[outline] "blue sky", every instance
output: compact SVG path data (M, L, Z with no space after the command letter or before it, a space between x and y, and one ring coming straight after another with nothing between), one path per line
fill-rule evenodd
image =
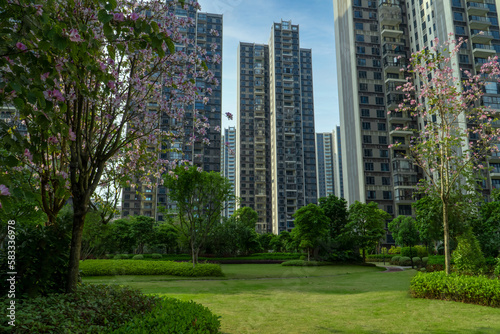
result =
M292 24L299 24L301 48L312 48L313 62L313 74L316 132L331 132L339 123L338 96L334 34L333 1L329 0L198 0L204 12L223 14L223 54L222 109L223 113L230 112L236 115L237 105L237 49L240 42L268 43L273 22L278 22L282 20L292 20ZM224 120L223 127L236 125L235 121Z

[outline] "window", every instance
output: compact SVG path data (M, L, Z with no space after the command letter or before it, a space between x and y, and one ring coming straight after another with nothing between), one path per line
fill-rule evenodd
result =
M358 77L361 79L366 79L367 77L367 72L365 71L359 71L358 73Z
M362 117L370 117L370 110L368 109L361 109L361 113Z
M386 131L386 124L384 123L378 123L378 131Z
M383 191L383 199L390 200L392 199L392 192L390 191Z
M455 28L456 34L461 35L465 35L465 27L461 26L455 26Z
M363 30L363 23L357 22L355 24L355 29L359 30Z
M381 163L381 171L385 171L386 172L390 171L389 167L389 163Z
M391 181L390 177L382 177L382 185L391 185Z
M377 117L380 118L384 118L385 116L385 111L383 110L377 110Z
M363 104L367 104L369 103L369 99L368 96L360 96L360 103Z
M468 55L460 54L459 57L459 61L460 63L469 64L469 57Z
M367 91L368 89L368 84L364 83L360 83L360 91Z
M380 49L378 48L372 48L372 54L375 55L380 55Z
M381 80L382 78L382 74L379 72L374 72L374 79L377 80Z
M360 34L356 34L356 41L359 42L364 42L364 35Z
M381 61L377 59L373 59L373 67L381 67Z
M370 12L369 14L369 18L372 19L377 19L377 13L375 12Z
M354 12L354 17L357 18L363 18L362 13L362 11L357 11L359 10L355 11Z
M367 191L367 198L370 199L376 199L376 191L369 190L371 191Z
M387 150L380 150L380 157L383 158L388 158L389 156L389 151Z
M376 97L376 104L379 105L384 105L384 98L382 97Z
M364 156L367 157L372 157L373 155L372 149L364 149Z
M369 122L363 122L362 125L362 129L365 130L370 130L371 128L371 123Z
M454 14L454 20L459 21L464 21L463 13L457 12L452 13Z
M379 144L383 144L383 145L387 144L387 137L385 136L379 136Z
M360 58L358 58L357 61L357 65L360 66L366 66L366 59Z
M366 184L369 185L374 185L375 183L375 178L372 176L367 176L366 179Z
M360 54L365 54L365 47L357 46L357 53Z
M375 91L376 92L383 92L383 86L381 85L374 85Z
M363 135L363 142L366 143L372 143L372 139L370 135Z

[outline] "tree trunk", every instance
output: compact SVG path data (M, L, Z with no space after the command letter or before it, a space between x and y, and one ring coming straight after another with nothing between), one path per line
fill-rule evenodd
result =
M194 244L195 243L191 242L191 247L192 263L194 269L196 264L196 260L195 249Z
M310 260L310 249L308 248L307 252L308 250L308 263Z
M450 237L448 217L448 203L445 201L443 201L443 217L444 239L444 243L445 265L445 271L448 276L451 272L451 264L450 243Z
M73 223L72 236L70 252L66 290L66 293L70 293L75 291L77 286L79 274L79 265L81 250L82 237L85 218L88 208L88 201L83 198L73 196L73 211L74 209Z
M363 261L367 260L366 259L365 248L362 249L362 253Z

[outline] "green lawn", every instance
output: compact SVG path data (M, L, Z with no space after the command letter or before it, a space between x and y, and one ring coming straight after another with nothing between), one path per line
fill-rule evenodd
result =
M145 293L152 293L174 297L184 300L193 300L207 306L215 313L222 316L222 333L383 333L500 333L500 309L451 302L415 299L411 298L408 293L409 282L415 271L411 270L392 273L382 273L379 268L350 266L306 267L284 267L272 264L259 265L221 265L227 278L219 279L182 279L164 276L125 276L84 278L84 282L126 284L140 289Z

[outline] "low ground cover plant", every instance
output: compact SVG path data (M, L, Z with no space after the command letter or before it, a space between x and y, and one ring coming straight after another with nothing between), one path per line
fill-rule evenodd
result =
M284 260L299 259L302 254L300 253L256 253L247 256L227 257L201 256L198 259L201 261L214 261L237 260ZM144 260L176 261L191 261L191 255L187 254L141 254L144 258ZM107 258L110 259L124 259L137 256L138 255L134 255L121 254L117 255L108 255Z
M496 279L490 279L484 276L477 276L461 275L454 273L447 276L445 272L419 273L412 278L410 289L412 296L418 298L438 299L462 302L494 307L500 307L500 280Z
M296 260L289 260L291 261L286 261L281 264L283 266L322 266L331 265L334 263L328 262L316 261Z
M124 260L117 261L99 260L87 260L80 263L80 268L82 276L102 276L125 275L168 275L190 277L217 276L224 276L219 264L198 264L194 269L191 263L184 263L169 261Z

